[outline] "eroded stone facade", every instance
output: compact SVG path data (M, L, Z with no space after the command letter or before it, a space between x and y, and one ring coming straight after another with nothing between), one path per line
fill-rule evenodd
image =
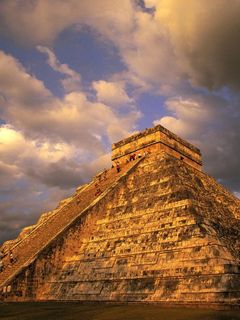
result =
M171 304L231 307L238 307L240 300L240 253L240 201L226 190L213 179L194 166L159 148L158 152L152 151L144 157L123 165L119 174L113 169L109 170L105 179L103 174L100 183L103 192L97 197L94 193L94 182L82 188L51 218L44 219L44 228L37 227L25 237L29 247L34 247L34 239L48 237L51 231L57 230L52 240L40 245L36 251L25 260L18 253L22 252L16 244L14 253L21 263L13 270L6 274L5 280L0 276L2 287L2 298L7 301L50 300L58 300L140 302L156 302L166 304ZM85 198L89 199L86 205L82 205ZM120 148L121 142L113 148ZM126 146L126 139L121 145ZM26 250L32 251L25 246Z

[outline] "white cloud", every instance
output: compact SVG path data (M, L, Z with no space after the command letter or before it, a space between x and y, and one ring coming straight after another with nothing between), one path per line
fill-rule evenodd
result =
M87 163L81 163L81 156L76 146L66 144L62 143L56 144L48 142L42 143L34 140L28 139L19 131L9 126L0 127L0 209L1 213L0 230L0 242L15 236L18 231L25 226L34 223L41 212L55 208L58 202L72 193L75 187L87 181L99 170L110 166L110 155L101 155L99 159L95 158Z
M24 105L26 107L37 108L39 103L48 101L51 96L50 91L45 88L44 83L32 76L30 76L19 62L11 56L6 54L0 50L0 91L2 98L0 101L1 106L7 103L14 104L16 100L20 104Z
M70 0L66 2L59 0L55 0L17 1L11 2L4 0L0 2L0 23L1 29L11 36L23 42L37 45L51 43L64 29L81 24L87 24L109 37L113 35L127 33L133 24L132 18L134 6L132 2L128 0L122 0L120 5L118 0L86 1Z
M81 78L79 74L73 70L66 64L61 64L58 60L55 54L49 48L42 46L38 45L37 48L39 51L47 55L48 56L48 60L47 61L50 67L57 72L61 73L61 74L65 75L65 78L61 80L61 82L65 90L65 91L69 92L79 90L81 86Z
M1 59L0 66L0 94L6 98L0 102L0 111L4 120L22 131L26 135L36 140L37 139L51 141L55 143L64 142L70 143L78 146L79 150L85 153L93 153L97 155L104 152L103 143L97 136L108 139L119 139L133 128L136 121L140 115L138 111L131 110L123 115L118 114L108 106L102 103L89 101L85 93L81 91L77 91L66 94L62 99L55 97L47 90L42 82L27 73L25 69L13 57L0 52ZM112 126L119 127L118 134L112 134Z
M120 6L118 0L86 1L71 0L67 2L59 0L33 1L12 1L2 0L0 4L0 25L2 32L19 41L41 45L54 42L62 31L71 27L81 32L83 25L87 25L99 36L111 41L118 48L121 59L127 66L132 75L146 81L159 88L164 94L172 91L174 87L181 86L182 80L189 81L195 85L206 86L210 88L216 88L228 85L239 88L240 71L239 66L239 52L238 37L240 29L240 24L238 16L240 5L239 1L233 1L230 6L227 0L198 1L160 0L146 0L145 5L154 9L153 13L146 12L132 0L122 0Z
M188 136L188 138L193 139L198 136L199 133L208 128L216 117L216 113L220 114L225 106L221 106L222 102L221 99L215 98L215 101L209 97L205 99L199 96L194 97L182 99L182 97L172 98L168 99L165 104L167 108L173 116L167 116L163 117L159 120L155 120L154 123L155 125L159 123L164 126L175 132L180 136ZM210 103L212 104L208 106L207 102ZM217 106L217 102L221 104ZM215 109L218 108L218 111Z
M130 104L132 100L127 94L124 87L124 83L118 82L112 82L101 80L93 82L93 87L95 90L97 94L97 99L98 101L106 104L112 106L122 106Z
M81 32L83 25L87 25L97 35L112 42L118 49L122 60L128 67L131 73L131 77L136 79L140 77L139 83L143 80L152 84L163 85L163 79L176 82L175 75L177 72L178 68L175 62L175 57L172 52L172 47L166 30L160 27L155 18L151 15L141 10L134 1L126 0L121 1L121 6L117 0L103 0L99 2L83 1L71 0L66 4L59 0L51 1L38 1L31 3L24 1L21 4L21 9L19 3L10 3L4 0L0 5L0 25L5 32L19 41L40 45L40 49L45 43L52 43L64 29L72 27ZM174 69L174 76L168 71ZM54 56L50 59L53 64ZM52 56L50 52L47 53Z

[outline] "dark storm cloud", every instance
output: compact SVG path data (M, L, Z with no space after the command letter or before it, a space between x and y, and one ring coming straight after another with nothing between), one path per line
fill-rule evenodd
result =
M226 112L225 117L222 121L222 125L214 132L205 135L205 138L202 142L202 148L204 155L205 165L207 172L208 172L219 180L223 184L233 191L240 192L240 168L239 164L240 154L240 127L239 129L240 117L239 112L232 113L230 118L227 109Z
M53 210L57 205L58 202L71 195L74 191L73 189L63 190L57 187L47 188L43 185L39 185L39 183L25 177L23 179L12 182L10 190L7 192L3 192L1 187L0 206L0 246L6 240L12 239L16 238L19 232L25 227L35 224L39 218L40 214L49 210Z
M200 0L185 1L173 0L172 1L164 0L159 2L155 1L158 9L156 15L159 26L163 26L168 30L171 41L175 49L176 56L183 72L187 74L193 84L215 89L224 86L231 86L236 89L240 89L240 45L239 41L240 27L240 1L236 0L226 1L228 0Z
M27 166L25 169L25 174L48 186L58 186L63 189L67 189L70 188L75 187L84 183L84 179L86 182L86 177L90 177L91 173L89 169L87 170L83 170L84 165L79 167L79 163L75 162L71 160L64 159L60 159L59 161L52 163L47 163L44 167L40 167L35 165Z

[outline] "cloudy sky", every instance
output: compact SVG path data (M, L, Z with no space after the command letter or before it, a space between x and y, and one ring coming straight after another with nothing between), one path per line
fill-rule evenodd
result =
M240 45L240 0L135 0L0 0L0 7L0 242L15 237L21 228L35 222L40 213L54 208L61 199L71 194L77 186L87 181L98 171L110 164L111 144L132 133L160 123L175 133L192 142L202 150L205 171L212 175L239 197L240 191Z

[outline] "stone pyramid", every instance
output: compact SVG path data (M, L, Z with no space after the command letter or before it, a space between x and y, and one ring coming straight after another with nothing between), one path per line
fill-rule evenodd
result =
M6 301L42 301L46 300L73 301L154 302L170 305L194 305L227 308L240 306L240 201L211 177L202 171L201 155L199 150L161 126L156 126L119 142L113 145L112 159L115 167L98 175L88 184L77 189L75 194L61 203L57 209L42 216L36 225L24 229L16 240L6 242L2 247L4 254L3 261L5 268L0 274L0 282L1 298ZM9 254L11 249L14 260L11 264ZM115 169L118 161L120 168L120 173Z

